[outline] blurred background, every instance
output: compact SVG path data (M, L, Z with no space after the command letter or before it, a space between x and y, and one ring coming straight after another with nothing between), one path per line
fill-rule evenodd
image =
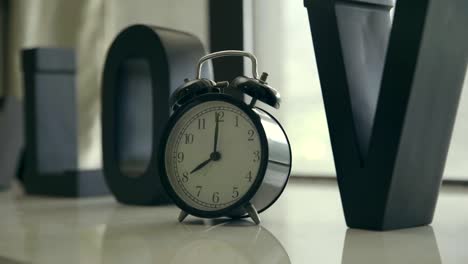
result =
M24 85L20 56L23 49L41 47L73 48L77 57L76 89L79 153L79 168L84 169L100 169L102 165L101 136L101 78L107 52L117 34L127 26L139 23L160 26L192 33L201 40L207 52L234 47L252 52L258 57L259 71L269 73L269 84L280 91L283 103L278 111L272 111L285 127L293 152L293 180L273 208L261 215L265 220L261 226L248 226L196 219L183 225L176 224L177 208L169 206L150 207L122 205L109 196L92 199L60 199L44 196L22 195L17 183L7 193L2 190L2 176L7 176L2 158L17 159L7 149L13 149L7 143L12 137L2 135L3 130L17 134L10 119L0 119L0 264L35 263L166 263L163 259L195 263L203 256L215 259L204 263L239 263L249 258L251 263L309 263L314 259L318 263L450 263L468 263L467 238L468 174L468 78L466 74L444 175L445 182L456 183L443 185L432 226L381 233L347 229L335 177L334 163L307 13L302 0L31 0L0 0L0 114L3 114L2 99L10 95L24 101ZM234 67L223 68L220 72L251 73L249 61L237 60ZM53 180L47 181L41 176L36 183L61 189ZM88 177L78 184L85 189L94 184ZM227 74L219 74L215 71L224 65L214 63L215 77L222 78ZM98 170L88 175L99 177L103 184L102 173ZM99 196L109 192L98 186ZM46 144L46 150L55 148ZM55 158L51 163L60 164Z
M12 95L22 98L22 83L20 57L20 49L41 46L74 48L78 57L77 93L79 112L79 162L81 169L101 168L100 86L102 70L107 50L117 33L128 25L138 23L151 24L186 31L198 36L208 50L210 50L209 13L209 0L135 0L131 1L119 0L88 0L74 1L52 0L0 0L1 13L0 18L0 95ZM270 73L269 83L281 92L283 100L282 106L277 115L284 125L291 141L294 154L293 167L293 175L307 177L335 177L333 159L307 16L301 0L286 1L274 0L243 0L243 23L242 28L244 49L254 52L258 58L260 70ZM468 180L468 122L468 83L465 76L464 90L461 99L444 177L450 180ZM246 74L249 74L250 65L246 65Z

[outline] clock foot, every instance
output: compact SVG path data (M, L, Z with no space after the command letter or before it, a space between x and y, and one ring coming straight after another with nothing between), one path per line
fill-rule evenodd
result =
M178 217L178 221L180 222L184 221L184 220L189 214L182 210L179 215Z
M261 221L258 213L256 209L253 205L254 204L248 203L245 207L245 209L251 218L255 223L255 224L259 225Z

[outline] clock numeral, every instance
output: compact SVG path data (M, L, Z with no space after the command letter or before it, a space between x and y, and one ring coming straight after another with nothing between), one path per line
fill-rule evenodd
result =
M212 196L212 201L215 203L219 203L220 198L219 197L219 192L214 192Z
M192 144L194 141L194 135L189 133L190 134L185 134L185 144Z
M236 115L235 118L235 127L239 127L239 116Z
M196 186L197 192L197 197L199 197L202 189L202 186Z
M260 161L260 151L254 151L253 154L254 155L253 162L257 162Z
M249 131L248 129L248 134L249 136L248 141L254 141L254 139L255 131L251 129Z
M206 122L205 118L202 118L198 119L198 128L199 130L203 130L206 129Z
M248 179L249 182L252 182L252 173L250 170L245 178Z
M189 176L188 172L183 172L182 182L186 183L186 181L187 183L189 179L188 178L188 174Z
M224 122L224 111L218 111L220 112L215 112L215 117L217 122Z
M233 191L232 198L234 199L240 196L239 195L238 187L233 187Z
M177 159L178 163L180 163L184 161L184 153L183 152L179 152L177 155Z

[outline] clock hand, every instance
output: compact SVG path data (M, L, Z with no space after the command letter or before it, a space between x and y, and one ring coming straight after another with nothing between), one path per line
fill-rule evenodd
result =
M219 126L218 113L217 115L215 111L215 120L216 124L215 127L214 144L214 148L213 153L216 153L217 151L218 136L219 132Z
M218 152L214 152L210 154L210 158L207 160L198 165L195 169L194 169L189 173L191 174L201 169L206 166L209 162L213 161L217 161L221 159L221 154Z
M197 171L201 169L208 164L208 163L212 161L212 160L211 156L209 159L205 161L200 164L194 169L189 173L192 174Z

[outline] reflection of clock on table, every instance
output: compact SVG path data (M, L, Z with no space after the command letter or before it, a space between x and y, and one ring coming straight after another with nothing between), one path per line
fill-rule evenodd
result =
M107 225L103 242L102 263L106 264L125 263L131 263L136 261L140 264L153 263L232 263L287 264L291 262L287 253L278 239L266 229L260 226L252 226L248 221L237 221L213 226L195 225L182 225L164 221L153 223L138 222L121 224L122 219L117 218L113 220L120 224L111 223Z
M194 259L198 259L201 261L205 261L209 260L208 264L209 263L250 263L246 257L242 253L238 251L227 243L223 241L214 240L206 239L200 239L198 240L194 240L182 246L178 252L174 257L170 263L191 263Z
M163 185L174 201L182 210L179 220L181 221L189 214L200 217L212 218L225 216L237 218L249 215L258 225L260 221L257 213L263 211L273 204L283 191L289 177L291 165L291 153L287 136L278 121L266 111L256 107L257 100L278 109L280 100L279 93L266 84L267 73L258 78L256 58L252 54L241 51L223 51L207 55L200 59L198 66L198 77L193 80L186 79L184 84L175 91L171 101L175 111L169 121L162 138L161 151L164 155L160 165ZM200 74L204 61L225 56L245 56L252 60L253 78L241 76L234 79L231 83L225 82L216 83L210 80L201 78ZM230 90L238 90L252 98L249 104L225 93Z
M254 227L241 226L249 223L237 222L241 225L219 225L206 231L196 232L192 232L191 238L181 243L178 249L170 263L183 263L192 262L211 263L223 263L227 264L231 263L286 264L291 262L287 253L281 244L274 235L264 228L259 226Z

